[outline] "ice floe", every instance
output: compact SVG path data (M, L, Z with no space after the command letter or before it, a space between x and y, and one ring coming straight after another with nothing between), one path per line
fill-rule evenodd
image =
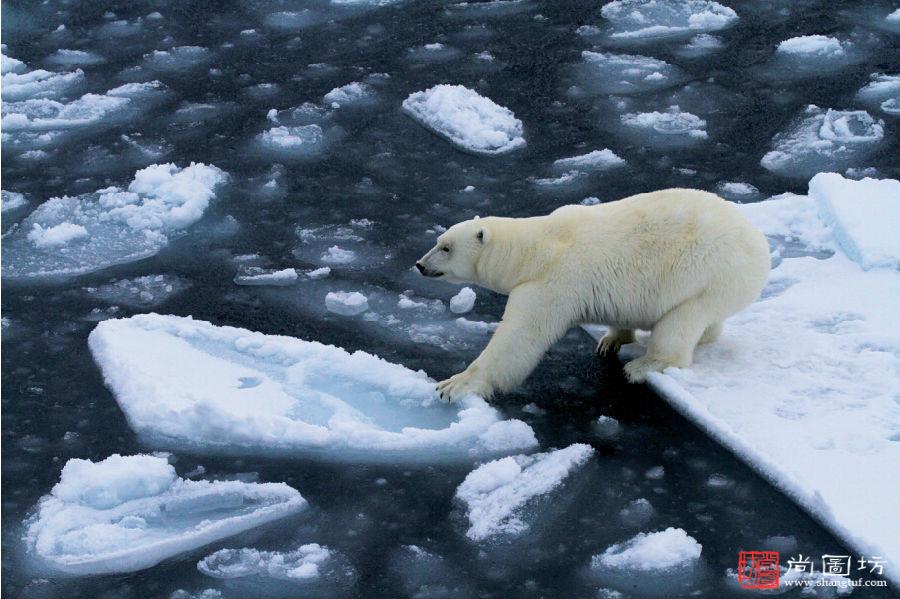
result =
M738 17L734 10L717 2L709 0L657 0L650 2L639 0L615 0L604 5L601 10L601 14L611 25L610 37L615 40L630 41L641 41L651 39L687 36L703 32L718 31L731 26L737 21Z
M786 177L809 177L819 172L858 166L876 149L884 137L884 122L861 110L824 110L810 104L791 128L774 136L771 150L762 157L761 163L764 168Z
M626 133L637 140L662 149L667 148L691 145L707 139L706 120L692 113L683 111L677 106L672 105L666 112L650 112L628 113L621 115L620 119Z
M214 196L216 187L226 180L226 173L215 167L196 163L182 169L169 163L138 170L128 188L108 187L83 196L53 198L37 207L14 231L4 236L3 247L7 257L3 266L3 277L31 279L77 275L102 269L112 265L138 260L156 254L167 245L170 237L178 234L200 219Z
M519 420L502 420L499 412L474 395L454 405L442 404L434 393L434 383L422 371L415 372L361 351L351 354L339 348L293 338L268 335L179 317L150 314L101 322L89 337L90 347L106 381L136 432L149 443L163 447L170 445L226 453L292 452L332 459L360 459L373 462L402 460L413 461L466 460L492 454L508 454L536 446L533 430Z
M23 62L3 55L2 82L2 98L5 103L30 99L55 98L70 92L74 88L84 83L84 73L80 68L70 72L54 72L41 69L29 70Z
M342 554L327 547L314 543L307 543L293 550L283 551L267 551L254 548L222 549L200 560L197 565L198 570L205 575L221 580L228 589L228 595L259 597L282 596L287 592L292 596L330 597L338 593L343 596L356 579L355 569Z
M592 559L592 567L624 570L647 571L665 570L693 565L699 558L703 547L682 529L670 527L666 530L652 533L641 533L626 541L610 546L601 554L595 555Z
M353 82L348 84L335 88L323 96L323 103L333 108L350 105L359 105L369 103L374 99L375 91L373 87L367 83L357 82Z
M84 288L85 293L90 297L115 305L120 305L135 308L147 308L156 306L189 288L189 282L175 275L159 274L142 276L117 280L95 287L88 287Z
M856 93L858 100L873 110L880 110L893 116L900 115L900 75L896 75L876 73L871 76L870 82Z
M594 94L629 94L646 92L673 86L685 80L685 74L678 68L664 61L640 55L621 54L589 51L582 51L582 61L576 68L577 87Z
M601 150L597 150L584 154L556 160L553 163L553 167L561 170L578 169L582 171L602 171L626 165L626 161L607 148Z
M776 51L781 54L798 55L807 57L811 55L841 55L845 54L845 44L835 37L820 35L809 35L791 38L781 42L777 46Z
M345 316L354 316L362 313L369 309L368 301L365 295L358 292L349 292L338 291L327 293L325 299L326 309L330 312Z
M481 542L497 537L518 536L526 532L530 526L527 512L530 504L564 485L568 477L587 463L595 453L589 445L575 444L566 448L545 453L511 456L489 462L472 471L456 490L455 497L464 504L469 525L465 535L472 541Z
M103 57L95 53L88 51L64 49L59 49L47 58L46 62L50 64L66 66L87 66L99 64L106 61Z
M523 147L525 143L522 122L508 109L461 85L451 85L441 84L424 91L412 93L403 103L403 110L420 124L461 149L479 154L491 155L504 153Z
M306 509L308 504L296 490L282 483L257 484L234 481L196 481L180 479L165 458L148 455L121 456L117 454L98 462L79 459L69 460L63 468L59 483L37 503L35 512L26 522L24 537L29 552L43 565L65 573L82 575L130 572L151 567L166 559Z
M741 209L770 237L776 263L760 300L728 320L720 340L697 348L692 366L651 375L648 383L678 410L762 474L861 555L878 555L888 560L884 574L896 584L900 581L900 557L900 520L872 518L870 514L889 513L900 503L900 487L887 481L900 480L900 414L898 377L884 374L900 372L900 310L896 310L900 281L896 236L888 233L900 203L900 181L848 181L835 174L822 174L810 181L810 196L786 194L766 201L741 205ZM886 266L865 269L856 261L869 259ZM640 351L629 345L625 353L631 357Z
M261 285L284 286L291 285L297 282L299 276L295 268L288 268L277 270L269 270L258 267L252 267L235 276L234 282L239 285L257 286Z
M3 212L13 211L26 206L28 203L24 195L20 193L3 190L0 194L2 197L2 203L0 203L0 209Z

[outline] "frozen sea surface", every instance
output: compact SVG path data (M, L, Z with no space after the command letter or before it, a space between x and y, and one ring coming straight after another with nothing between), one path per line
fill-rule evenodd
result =
M3 105L3 414L2 595L13 597L235 597L265 591L273 596L606 597L655 593L629 576L598 578L590 567L593 556L643 535L679 529L703 547L695 569L677 580L684 596L743 597L734 580L738 549L778 546L791 555L851 554L854 550L643 386L626 385L617 359L593 359L594 342L577 329L557 344L523 388L495 399L497 421L523 420L539 445L510 455L543 454L585 443L594 455L560 485L523 506L524 533L500 543L470 541L465 507L453 497L468 475L500 455L448 460L322 460L320 455L177 447L167 460L185 483L285 483L309 501L309 510L167 558L136 573L66 577L35 568L23 539L26 520L57 483L68 460L138 455L160 450L136 433L91 355L87 338L100 321L153 311L265 335L307 340L377 356L396 367L442 379L460 370L478 354L502 315L504 298L476 287L474 302L460 287L423 279L411 267L448 225L477 215L532 216L572 202L597 203L668 186L710 189L746 204L787 192L805 195L812 174L826 168L847 177L899 178L896 75L900 70L896 3L674 0L590 4L573 0L259 1L196 5L172 2L10 1L2 4L3 75L16 74ZM99 190L127 188L143 168L164 164L210 166L228 174L195 222L163 232L167 241L133 261L120 260L90 241L122 223L48 219L43 205L54 197L93 207ZM317 555L309 546L325 547L340 568L319 586L257 575L224 579L198 571L198 562L223 550L235 551L233 563L294 563L308 572ZM465 111L426 111L430 126L403 112L404 100L443 84L471 89ZM812 200L784 230L787 265L800 238L816 240L815 258L832 255L835 239L816 237L817 205ZM845 54L802 57L796 70L777 56L780 43L809 35L836 39ZM155 397L185 390L143 372L154 365L138 348L119 354ZM10 276L91 248L69 277ZM249 371L262 367L225 344L197 345L198 355ZM838 319L817 318L812 335L864 326L847 309ZM241 382L230 374L215 382L235 395L261 393L254 371ZM145 250L144 240L123 224L119 257ZM789 417L819 401L822 389L815 387L783 410ZM215 409L188 419L211 430L220 422ZM855 597L890 597L894 589L855 588ZM810 104L828 127L802 128ZM862 353L874 360L892 354L880 340ZM782 152L783 167L761 164L772 151ZM770 369L759 372L762 381L791 382ZM778 279L768 292L790 294L789 281ZM147 421L161 426L178 420L166 414ZM234 435L232 419L217 434Z

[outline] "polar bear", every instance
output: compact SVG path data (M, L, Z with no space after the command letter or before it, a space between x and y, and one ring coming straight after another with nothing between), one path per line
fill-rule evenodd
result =
M644 382L650 372L691 365L695 345L714 341L722 331L724 319L757 300L771 268L767 238L734 205L713 194L695 189L667 189L594 206L569 205L544 216L525 218L486 217L458 223L439 236L436 245L415 264L421 275L454 283L473 283L509 296L503 318L484 351L464 371L437 384L441 398L451 401L472 393L488 398L496 391L508 391L525 380L548 349L572 327L581 323L607 324L609 330L599 343L597 353L616 352L621 345L635 341L634 329L651 330L646 354L624 366L629 381Z

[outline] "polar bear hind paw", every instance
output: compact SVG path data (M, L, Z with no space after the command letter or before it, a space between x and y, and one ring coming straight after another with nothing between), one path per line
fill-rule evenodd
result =
M661 372L668 367L673 365L663 360L645 355L631 361L624 366L624 372L626 377L630 383L644 383L651 372Z
M624 345L635 342L636 339L633 331L628 329L621 330L610 328L608 332L600 339L596 351L597 355L604 356L611 353L616 354L623 344Z
M490 385L479 380L466 370L436 384L436 389L441 399L450 403L472 394L481 396L485 399L489 399L493 393Z

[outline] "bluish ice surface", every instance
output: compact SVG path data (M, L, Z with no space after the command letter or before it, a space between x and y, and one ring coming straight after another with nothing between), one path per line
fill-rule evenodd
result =
M21 543L22 520L57 480L65 460L147 452L125 420L88 351L87 337L98 320L152 311L360 349L441 379L462 369L481 350L505 300L482 289L464 323L447 308L458 287L419 278L410 268L442 228L475 215L529 216L592 196L605 201L664 187L687 186L716 190L724 182L748 182L760 192L754 199L788 191L805 192L805 180L760 164L779 132L789 134L811 105L834 110L865 110L884 122L882 138L854 154L852 165L826 154L821 165L851 174L900 178L898 117L856 96L875 74L900 72L900 29L883 17L896 8L886 2L724 1L739 17L725 28L645 38L610 38L597 1L505 0L484 5L428 0L329 2L322 0L253 0L206 3L151 1L97 3L52 1L3 3L3 54L48 72L84 72L43 97L63 105L131 83L158 81L165 87L120 111L94 114L45 138L12 129L3 143L3 191L22 193L27 203L3 213L3 234L52 196L88 194L110 186L126 187L138 169L161 162L213 164L230 175L200 219L149 258L68 279L3 281L2 595L12 597L168 597L177 590L219 589L226 598L247 592L197 571L196 562L222 548L289 552L311 542L330 547L353 568L353 579L326 587L341 597L594 597L602 584L585 572L592 556L639 533L680 526L703 546L701 566L679 591L707 597L743 596L726 574L741 550L781 546L790 555L850 554L849 550L782 495L642 387L626 384L617 361L593 358L594 342L577 329L557 344L523 388L494 400L505 415L531 424L544 451L587 442L599 453L590 473L529 521L545 523L511 546L480 546L468 540L454 492L475 464L364 465L282 457L229 457L179 451L174 456L178 476L286 483L301 491L313 509L133 574L61 579L33 569ZM523 122L526 147L504 156L465 154L403 114L401 104L410 94L442 83L461 84L511 110ZM783 40L816 33L856 41L851 60L831 62L814 78L769 71L781 66L774 49ZM608 148L627 162L621 167L587 173L574 185L535 186L557 160ZM618 73L621 68L584 69L582 51L664 60L665 84L650 71L629 73L625 84L576 81L593 73ZM685 127L625 127L623 115L667 114L672 106L703 121L706 137L675 138ZM273 270L295 267L302 281L292 286L238 286L233 279L251 265ZM364 293L371 311L354 317L326 311L325 294L339 291ZM329 92L357 81L371 89L364 102L323 103ZM627 594L665 596L666 589L639 579L615 582ZM309 589L266 581L267 594L306 597ZM890 589L855 589L853 597L892 597ZM619 427L595 424L600 415L617 419ZM815 156L803 155L803 168L816 171ZM400 308L401 294L421 306ZM326 265L332 272L306 277Z

